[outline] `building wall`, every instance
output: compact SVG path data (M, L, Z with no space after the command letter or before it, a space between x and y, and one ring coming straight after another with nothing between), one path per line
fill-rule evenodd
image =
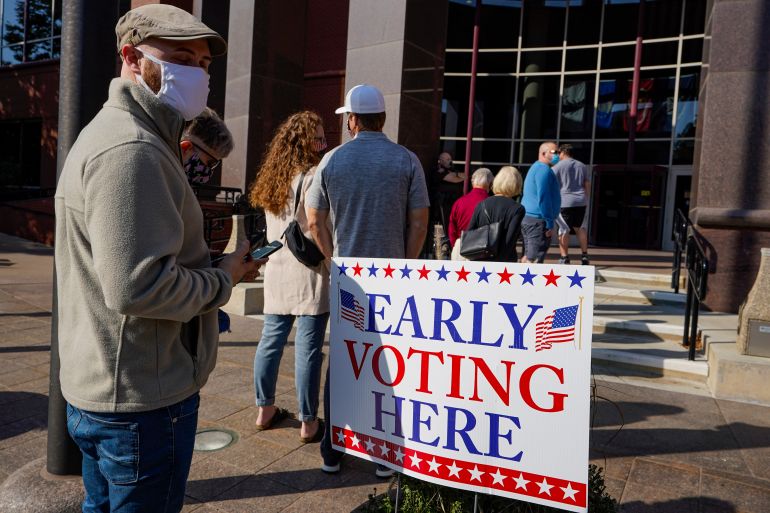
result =
M40 150L39 182L41 188L54 188L56 183L56 150L58 107L59 61L45 61L43 62L0 68L0 121L40 119L42 127L40 142Z

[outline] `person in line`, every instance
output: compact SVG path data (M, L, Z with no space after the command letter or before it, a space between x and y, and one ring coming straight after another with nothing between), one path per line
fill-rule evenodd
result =
M264 288L264 324L261 338L254 359L254 380L258 413L255 426L258 431L268 429L287 416L288 412L275 406L275 393L280 361L291 330L296 320L295 355L295 383L298 405L298 418L301 422L300 439L305 443L319 440L323 430L317 415L319 400L323 342L329 317L329 279L328 262L323 262L313 268L305 266L285 246L272 255L265 269ZM249 195L251 204L265 210L268 240L279 240L295 216L295 199L299 191L299 202L296 209L296 220L309 237L308 222L305 210L306 197L322 152L327 147L321 117L313 111L303 111L292 115L279 126L270 144Z
M335 111L339 114L347 114L347 128L353 139L327 153L319 165L307 198L308 216L311 233L316 243L326 256L383 258L416 258L421 251L427 231L429 201L424 172L415 154L390 140L382 131L386 119L384 98L380 90L371 85L363 84L354 87L347 93L344 106ZM328 473L339 473L342 454L332 448L331 427L327 421L321 445L323 460L322 470ZM327 372L324 394L324 415L327 420L330 412L329 377ZM391 477L393 470L378 464L377 477ZM332 222L331 230L326 223L330 218Z
M541 144L539 148L538 159L530 168L524 181L523 195L521 203L527 213L522 221L522 232L524 244L524 255L521 261L543 263L552 237L555 220L560 212L561 200L559 183L551 169L559 160L559 156L556 143L549 141Z
M213 109L206 107L202 113L186 124L181 139L180 146L182 153L182 161L185 172L191 185L203 185L208 183L213 173L221 164L223 159L229 155L234 147L232 134L223 121Z
M492 186L493 196L482 201L475 208L467 230L473 229L496 222L500 223L497 254L493 261L504 262L518 262L518 256L516 246L521 230L522 220L526 214L522 205L513 199L521 194L522 188L522 176L514 166L503 166L495 177Z
M448 234L451 246L454 248L463 231L467 230L469 224L475 208L479 203L489 197L489 191L495 176L488 168L479 168L471 176L472 190L457 200L452 207L449 219L449 232Z
M203 215L181 165L180 139L184 121L193 119L205 109L208 90L208 67L213 57L226 53L225 39L188 13L170 5L149 4L129 11L116 23L117 47L122 61L120 76L111 82L107 102L77 138L66 159L55 195L56 225L55 257L58 295L58 341L61 391L67 403L67 430L82 453L82 475L85 492L82 512L125 511L180 511L193 452L200 392L215 364L218 341L217 308L228 301L234 284L255 274L260 263L250 259L245 240L214 269L203 234Z
M571 232L576 234L581 248L581 265L589 265L587 231L584 225L587 204L590 188L590 180L587 165L573 158L573 146L569 144L562 144L559 148L559 162L552 167L560 186L561 204L560 215L557 219L560 256L559 264L569 264L569 240Z
M433 193L433 224L439 224L443 227L445 236L448 233L450 212L454 203L463 195L463 189L466 174L462 171L457 171L453 166L452 154L443 151L438 157L437 166L432 173L431 180L431 189Z

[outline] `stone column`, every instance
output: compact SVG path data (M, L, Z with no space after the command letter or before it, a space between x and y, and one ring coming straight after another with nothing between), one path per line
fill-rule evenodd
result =
M745 298L758 272L760 248L770 246L770 95L770 54L767 50L766 28L770 23L770 2L763 0L726 1L715 0L705 32L712 38L704 50L704 64L699 105L700 118L697 126L693 182L691 219L705 239L712 267L706 305L713 310L735 312Z
M231 2L228 34L230 43L227 59L227 78L225 104L225 120L234 137L235 149L223 164L222 185L246 190L255 177L257 166L276 127L289 115L302 108L305 12L307 0L264 0L257 2Z
M385 96L387 120L384 131L389 137L415 152L426 169L433 166L437 156L440 130L443 77L443 57L446 38L447 4L445 0L358 0L350 2L349 11L345 91L359 83L368 83L379 87ZM349 138L344 133L343 142Z

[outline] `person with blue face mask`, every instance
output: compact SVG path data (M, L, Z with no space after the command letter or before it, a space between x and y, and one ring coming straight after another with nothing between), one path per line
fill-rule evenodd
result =
M559 215L561 204L560 185L550 167L559 162L559 152L555 142L549 141L541 144L539 148L538 159L530 168L526 175L521 203L526 212L521 224L521 229L524 242L524 255L521 262L531 262L542 263L547 252L553 232L555 220Z
M66 157L55 195L57 292L61 300L57 304L61 391L67 403L67 431L82 453L83 512L124 511L181 511L192 457L201 390L216 362L219 326L217 308L228 302L235 283L255 276L260 263L250 259L246 240L214 268L204 239L203 214L184 173L180 140L186 120L192 120L205 110L208 93L208 67L213 57L226 53L225 39L190 14L170 5L150 4L128 11L116 25L117 47L122 62L119 76L111 81L107 102L80 134Z
M192 187L207 184L216 170L221 166L222 160L230 154L234 147L234 141L231 133L223 121L214 110L207 107L206 109L192 120L186 123L180 142L183 166L189 182Z

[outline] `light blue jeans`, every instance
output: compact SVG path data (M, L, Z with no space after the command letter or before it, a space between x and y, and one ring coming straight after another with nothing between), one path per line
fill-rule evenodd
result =
M298 419L303 422L309 422L316 419L319 402L320 382L322 359L322 349L329 313L314 315L284 315L266 314L261 338L256 351L254 363L254 381L257 406L269 406L275 404L275 392L280 363L289 334L296 318L295 355L295 382L298 404Z

